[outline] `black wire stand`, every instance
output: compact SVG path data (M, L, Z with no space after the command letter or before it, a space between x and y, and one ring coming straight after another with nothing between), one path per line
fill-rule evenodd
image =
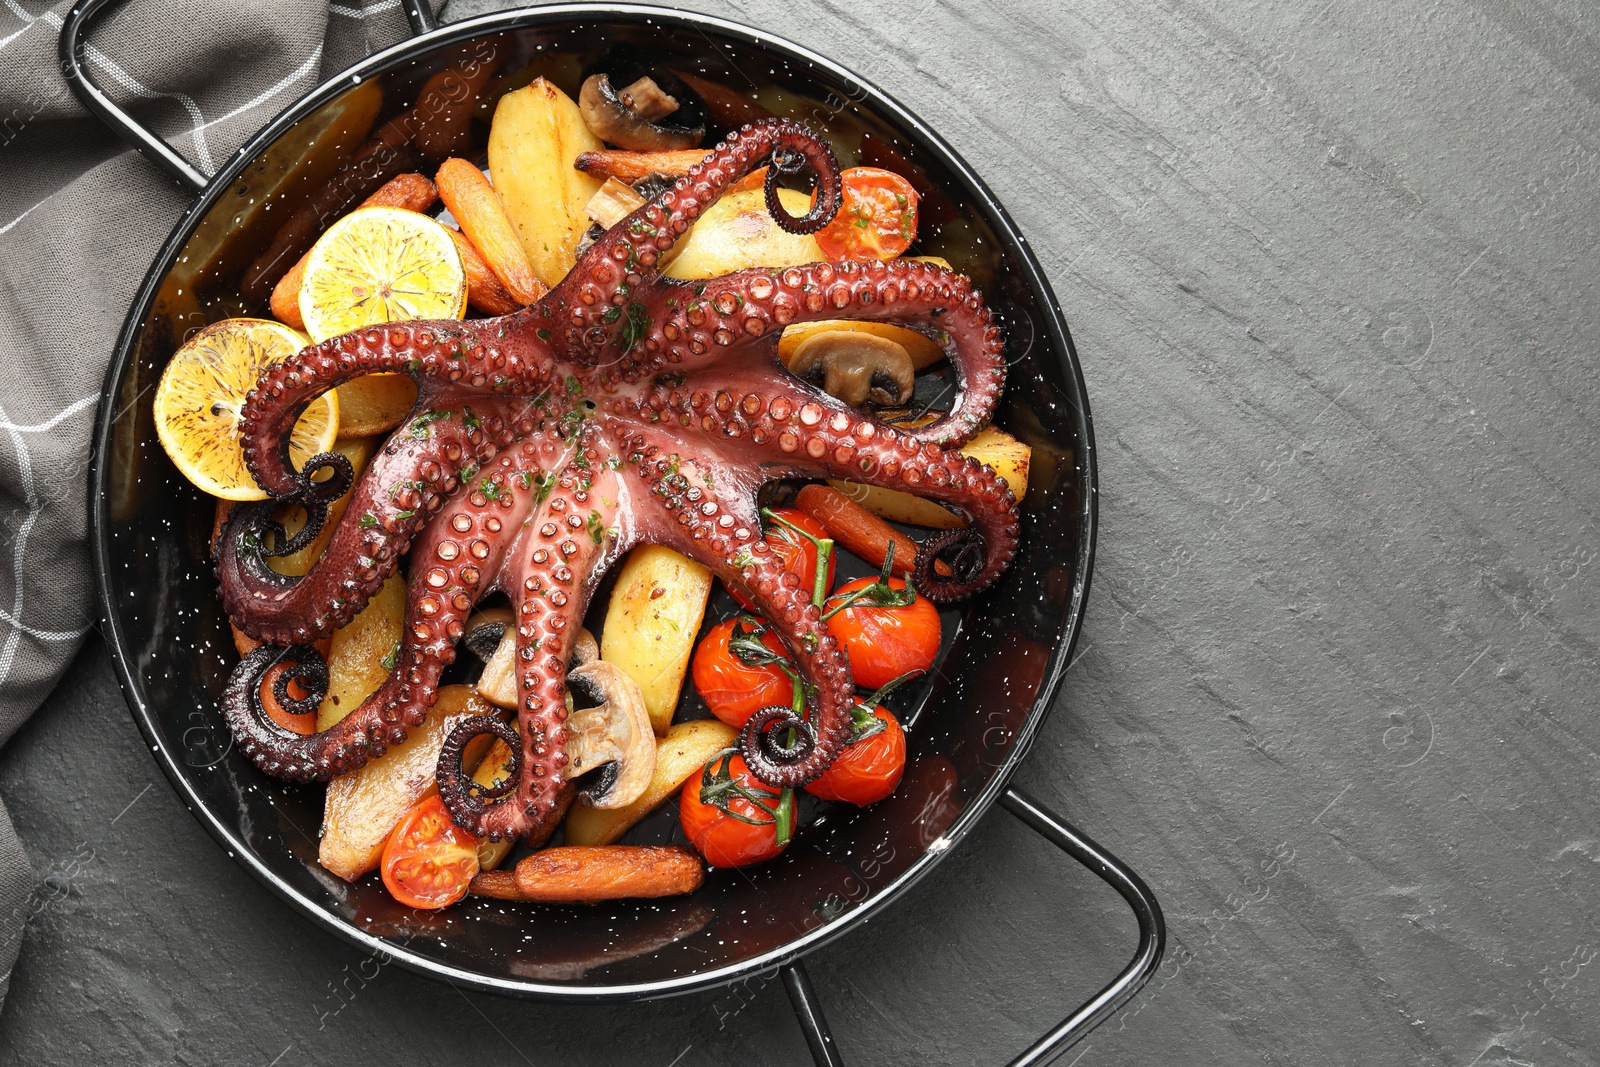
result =
M1008 787L998 802L1052 844L1068 854L1116 890L1133 910L1138 926L1138 945L1128 965L1108 984L1010 1062L1008 1067L1039 1067L1051 1063L1095 1029L1135 995L1152 976L1164 953L1166 927L1157 899L1139 875L1123 861L1016 787ZM820 1002L801 959L781 967L782 979L816 1067L843 1067L844 1061L829 1028Z

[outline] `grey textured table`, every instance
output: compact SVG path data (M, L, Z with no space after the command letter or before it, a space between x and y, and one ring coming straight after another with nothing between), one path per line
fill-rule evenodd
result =
M1600 25L1582 0L1445 0L1425 7L1342 0L1313 4L901 0L894 5L700 0L692 5L774 30L859 70L931 121L987 178L1031 238L1067 311L1087 372L1101 451L1102 523L1087 627L1056 711L1018 781L1140 867L1163 899L1171 933L1169 959L1141 998L1062 1062L1085 1064L1589 1064L1600 1062L1599 805L1596 801L1600 426L1596 425ZM0 757L0 784L40 879L38 908L0 1026L0 1063L804 1063L807 1055L778 983L649 1005L564 1009L467 994L371 963L300 920L234 865L184 811L139 743L100 645L91 643L51 702ZM846 1056L853 1064L999 1062L1120 967L1134 936L1121 900L996 810L981 833L883 919L814 958L811 968Z

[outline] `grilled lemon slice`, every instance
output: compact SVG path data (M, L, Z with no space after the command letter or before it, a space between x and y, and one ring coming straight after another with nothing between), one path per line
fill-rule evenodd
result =
M316 343L367 326L396 321L424 319L460 319L466 309L467 279L459 254L445 227L428 217L408 210L378 206L357 209L334 223L310 250L299 299L306 330Z
M203 329L176 352L164 371L154 397L154 416L160 441L171 460L193 484L212 495L231 500L259 500L267 497L248 471L240 448L239 418L245 398L265 370L295 354L309 341L295 330L274 321L250 318L226 319ZM298 419L290 438L290 458L297 469L309 458L332 447L339 429L339 407L332 390L315 400Z

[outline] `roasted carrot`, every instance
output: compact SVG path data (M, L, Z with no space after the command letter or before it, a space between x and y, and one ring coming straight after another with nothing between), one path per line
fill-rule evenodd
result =
M622 150L602 150L579 153L574 164L575 168L602 180L613 177L628 184L653 175L681 176L709 155L707 151L696 149L677 151L642 152Z
M700 887L704 877L703 863L691 852L676 847L608 845L600 846L561 846L536 852L520 861L514 870L519 900L543 903L586 903L627 898L646 898L686 894ZM491 883L489 888L497 888L504 883Z
M275 683L287 664L275 664L265 671L258 691L263 711L270 720L281 727L296 734L307 735L315 732L315 712L300 714L291 714L276 700ZM291 680L286 687L286 691L291 700L304 700L308 694L296 681Z
M486 870L474 876L469 885L469 894L511 901L523 900L514 870Z
M400 174L383 185L358 206L387 206L421 212L430 209L439 196L433 182L420 173ZM297 329L304 329L304 323L299 306L299 296L309 249L273 288L269 302L270 311L280 321Z
M508 314L523 307L505 288L478 251L464 235L452 228L446 227L460 255L468 281L468 302L476 309L494 315Z
M533 304L549 291L535 274L500 198L478 167L464 159L454 158L444 161L436 175L440 196L465 235L510 295L522 305Z
M889 544L894 544L893 574L904 577L913 573L918 544L836 488L819 484L810 484L803 487L796 496L795 507L820 522L836 542L874 566L881 567L887 557ZM949 566L937 560L934 567L940 574L950 574Z

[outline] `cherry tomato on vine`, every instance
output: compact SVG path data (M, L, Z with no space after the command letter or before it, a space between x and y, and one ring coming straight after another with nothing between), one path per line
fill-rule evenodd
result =
M794 697L793 679L777 662L786 656L783 644L760 620L739 616L716 625L700 643L693 656L691 671L695 687L716 718L739 729L756 710L773 705L790 706Z
M700 775L688 779L680 798L680 822L686 835L707 862L718 867L746 866L773 858L785 848L795 828L792 792L765 785L748 770L743 757L728 751L710 760Z
M843 801L859 806L866 806L888 797L900 782L906 763L906 736L896 717L883 706L874 706L869 713L865 706L857 705L850 740L823 774L804 786L807 791L823 799Z
M904 252L916 238L918 194L906 179L891 171L869 167L857 167L841 171L842 202L834 219L814 236L828 259L893 259Z
M824 611L828 630L847 652L856 685L876 689L909 672L929 670L939 649L941 630L939 615L932 603L908 588L901 578L860 578L842 585L828 601Z
M819 548L816 542L829 537L824 525L805 513L794 509L782 508L767 512L768 521L765 540L786 570L794 573L800 578L800 590L809 595L815 585L818 564ZM830 588L834 579L835 567L835 556L830 550L823 589ZM732 596L747 610L756 611L758 607L739 592L731 589ZM809 537L801 535L784 523L804 531Z
M423 909L439 909L454 903L467 893L470 881L479 871L477 838L454 824L442 799L435 793L414 806L394 829L385 845L381 862L381 879L395 899L406 906Z

